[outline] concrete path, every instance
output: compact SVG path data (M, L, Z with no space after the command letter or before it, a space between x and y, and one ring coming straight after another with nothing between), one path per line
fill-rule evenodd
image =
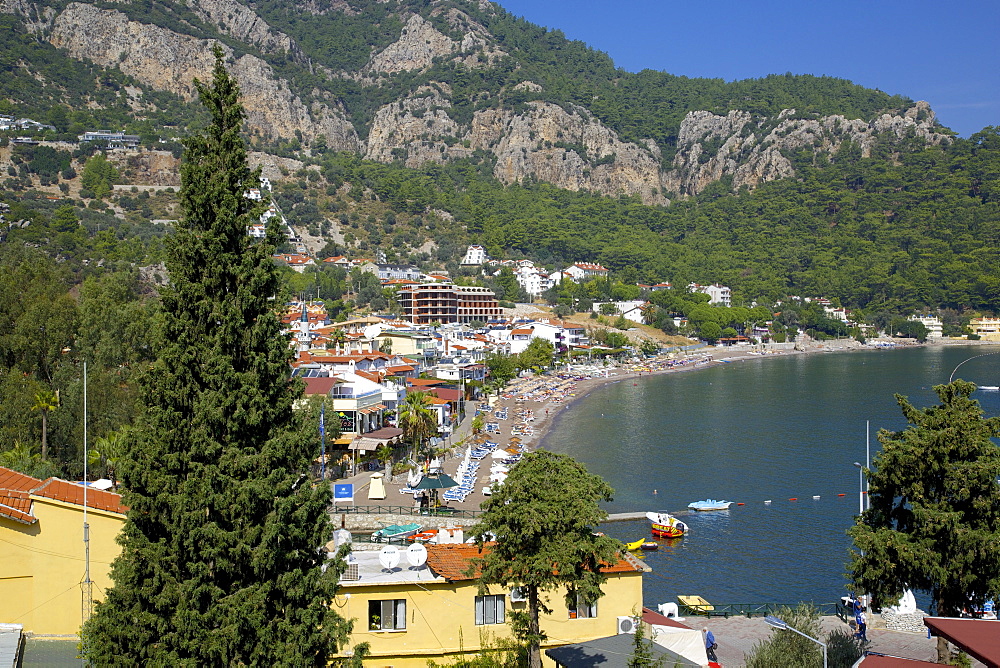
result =
M765 623L762 617L747 618L743 617L731 617L727 619L719 617L708 619L701 617L690 616L683 619L683 623L698 630L706 627L712 631L719 646L717 653L721 664L727 668L734 668L745 665L744 659L758 642L768 639L774 630ZM926 661L936 661L936 639L927 639L927 635L869 628L867 634L871 642L868 650L890 655ZM838 629L853 632L850 626L834 616L821 617L821 628L824 635Z

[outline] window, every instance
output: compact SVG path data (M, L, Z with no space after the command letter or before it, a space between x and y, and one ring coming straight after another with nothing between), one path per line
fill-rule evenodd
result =
M406 630L406 599L396 599L394 600L375 600L369 601L369 630L379 631Z
M586 603L582 596L577 594L575 598L575 607L569 607L569 619L578 619L593 618L597 617L597 604L596 600L590 604Z
M475 625L500 624L505 623L505 595L488 595L475 597Z

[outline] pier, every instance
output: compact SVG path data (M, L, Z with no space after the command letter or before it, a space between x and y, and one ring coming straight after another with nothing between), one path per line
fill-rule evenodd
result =
M642 520L646 519L646 512L631 512L629 513L618 513L610 514L605 521L610 522Z

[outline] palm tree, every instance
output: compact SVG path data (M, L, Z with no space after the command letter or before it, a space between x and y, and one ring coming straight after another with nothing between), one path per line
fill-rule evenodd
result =
M345 331L341 328L337 328L330 333L329 338L335 345L338 352L342 352L347 338Z
M48 455L47 432L47 414L59 407L59 394L48 389L44 389L35 394L35 402L31 410L36 410L41 412L42 420L42 432L41 455L42 459L46 460Z
M404 434L414 448L413 455L415 460L418 452L422 449L424 441L437 431L437 422L435 414L429 407L430 403L428 393L421 391L408 392L405 398L400 413L399 422Z
M381 445L375 452L376 458L385 469L386 478L391 481L392 477L392 469L391 465L393 452L393 448L388 445Z
M117 486L116 473L117 464L123 453L126 427L120 430L109 432L106 436L98 438L94 448L88 452L88 464L92 466L104 465L108 477L112 480L113 485Z

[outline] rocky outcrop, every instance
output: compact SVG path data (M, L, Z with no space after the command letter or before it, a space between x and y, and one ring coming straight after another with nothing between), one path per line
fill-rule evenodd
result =
M194 79L209 81L214 63L212 52L215 41L198 39L155 26L131 21L122 12L101 9L84 3L71 3L54 21L49 39L57 47L65 48L74 57L117 68L154 89L168 91L190 100L195 96ZM293 137L297 132L309 142L322 134L332 149L358 151L360 146L355 130L343 115L323 102L314 102L310 108L291 91L286 81L276 77L270 66L256 56L246 55L235 61L231 71L240 84L250 130L271 137ZM223 45L223 50L231 56L231 50Z
M493 153L497 159L494 175L507 185L531 177L571 190L587 189L610 194L636 194L649 203L667 203L661 194L660 155L654 143L643 146L621 141L615 133L580 109L568 111L554 104L529 103L524 113L495 109L476 111L469 127L461 127L448 115L450 90L442 84L421 88L413 96L384 107L377 112L369 135L366 159L386 162L398 160L411 167L468 156L478 148Z
M935 115L926 102L919 102L901 114L882 114L870 122L836 115L798 119L794 110L784 110L776 118L754 118L748 112L730 111L725 117L705 111L689 112L680 127L676 157L664 180L667 190L681 194L697 194L708 185L728 176L732 177L734 191L746 186L752 188L762 183L795 175L788 153L806 148L833 155L848 140L857 145L863 157L869 157L874 144L888 134L899 140L911 136L930 146L951 140L935 127Z
M222 33L253 46L266 53L287 53L295 62L306 63L307 59L294 41L287 35L279 31L274 31L269 24L248 7L233 0L187 0L186 4L197 16L207 23L214 26Z
M373 55L361 72L363 76L379 73L391 74L406 71L421 71L431 67L435 58L452 55L468 67L478 67L487 65L505 53L493 46L488 31L459 10L452 8L442 14L452 28L463 33L462 41L457 41L439 31L429 22L419 15L411 15L405 23L398 40Z
M53 8L37 3L29 2L25 0L0 0L0 13L17 15L23 19L26 27L29 31L37 33L46 30L50 25L57 13Z
M170 151L139 151L119 149L107 152L108 158L115 164L126 183L148 185L171 186L180 186L180 159L174 157Z

